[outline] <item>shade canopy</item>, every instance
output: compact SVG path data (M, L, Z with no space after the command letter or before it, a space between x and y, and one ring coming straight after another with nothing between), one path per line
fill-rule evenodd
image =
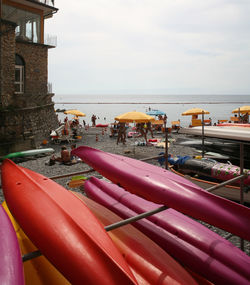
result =
M182 113L183 116L188 115L195 115L204 114L202 113L206 114L210 114L210 112L200 108L194 108L190 109Z
M152 116L154 116L165 115L166 113L162 111L158 110L151 110L149 111L145 114Z
M138 123L151 122L155 119L154 118L144 113L135 111L131 111L133 112L128 112L120 115L116 117L115 116L115 120L119 121L120 122L136 122Z
M86 115L78 110L72 109L70 110L68 110L64 111L64 114L72 114L70 115L85 117Z
M248 105L244 106L243 106L239 108L234 109L232 112L233 113L240 113L238 112L245 114L246 113L250 114L250 106L246 106Z

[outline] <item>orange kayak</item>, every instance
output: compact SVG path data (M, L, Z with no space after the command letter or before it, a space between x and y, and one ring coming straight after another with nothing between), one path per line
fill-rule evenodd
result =
M117 247L125 258L136 278L139 284L143 285L185 284L197 284L191 276L181 265L151 240L131 225L127 225L108 232ZM105 226L121 221L122 219L101 205L79 193L71 192L85 203L88 207Z
M9 209L25 233L29 238L49 261L73 284L127 284L137 284L136 280L125 260L112 241L106 232L103 226L93 214L79 199L57 183L37 173L19 166L9 160L5 160L2 165L2 186L4 195Z

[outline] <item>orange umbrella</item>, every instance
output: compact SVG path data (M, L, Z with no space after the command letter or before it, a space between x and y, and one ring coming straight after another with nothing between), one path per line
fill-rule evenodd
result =
M190 109L182 113L183 117L185 115L193 115L206 114L210 114L210 112L200 108L194 108Z
M115 116L115 120L119 121L120 122L134 122L138 123L151 122L155 119L154 118L142 112L132 111L133 112L128 112L123 114L116 117Z
M80 116L85 117L86 115L80 111L79 110L71 109L73 110L68 110L64 111L64 114L71 114L75 116Z
M250 106L242 106L242 107L234 109L232 112L233 113L240 113L245 114L246 113L250 114Z

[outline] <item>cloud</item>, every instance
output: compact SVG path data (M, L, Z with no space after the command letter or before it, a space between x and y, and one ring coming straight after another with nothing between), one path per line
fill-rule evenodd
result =
M249 1L211 0L206 1L192 0L108 0L93 0L89 1L73 0L69 4L67 0L56 1L59 11L52 19L47 20L46 26L47 32L58 36L58 47L49 52L49 79L53 84L55 93L86 93L95 92L99 93L116 92L123 90L155 90L182 90L187 93L191 90L198 90L205 93L210 90L216 93L233 92L239 92L244 89L248 94L250 89L247 77L250 70L250 62L246 60L250 57L250 23L249 19L250 5Z

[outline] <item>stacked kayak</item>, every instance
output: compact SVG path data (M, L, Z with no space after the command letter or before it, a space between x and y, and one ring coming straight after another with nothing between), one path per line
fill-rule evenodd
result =
M173 209L169 209L149 217L145 220L141 220L132 224L153 240L181 263L193 271L203 276L216 284L248 284L250 277L250 258L243 252L234 246L229 242L207 228ZM135 195L131 194L118 186L96 178L92 177L85 183L84 188L86 193L90 198L111 210L123 218L128 218L160 207L160 205L147 201Z
M60 272L43 256L38 257L34 258L24 262L22 266L23 266L25 278L25 285L41 285L45 284L62 285L71 285ZM24 255L37 250L35 246L25 234L20 227L11 214L5 202L2 205L8 215L15 230L18 240L22 255Z
M0 204L0 238L1 236L0 249L1 253L0 260L0 284L9 284L24 285L24 276L22 262L21 254L16 234L14 229L8 216L2 206Z
M65 277L70 282L74 284L137 284L136 280L123 257L114 244L106 232L101 224L89 209L77 198L64 188L53 181L35 172L18 166L9 160L5 160L2 165L2 185L3 191L8 207L22 229L29 238L42 253Z
M84 284L134 284L151 285L156 284L197 284L188 272L171 257L152 241L128 225L123 229L117 229L109 235L105 230L103 224L108 224L114 221L111 214L107 213L100 206L86 207L92 204L82 197L80 199L70 192L53 181L37 173L19 166L9 160L5 160L2 166L2 186L7 205L4 206L9 215L15 228L21 248L23 254L37 250L41 250L42 256L24 263L25 277L26 284ZM16 220L12 217L12 213ZM203 284L207 284L204 280Z
M126 260L139 284L151 284L149 285L158 284L196 284L187 271L162 249L158 246L154 242L132 226L131 225L127 225L108 232L113 241ZM105 226L119 222L122 219L101 205L96 203L80 193L72 192L88 206L88 207Z
M250 229L249 225L250 217L250 209L241 205L217 196L204 190L191 182L182 177L162 168L140 161L130 158L105 152L86 146L82 146L73 150L73 154L78 156L84 161L105 177L122 187L128 191L155 203L162 204L177 210L194 218L199 219L239 236L246 240L250 240Z

